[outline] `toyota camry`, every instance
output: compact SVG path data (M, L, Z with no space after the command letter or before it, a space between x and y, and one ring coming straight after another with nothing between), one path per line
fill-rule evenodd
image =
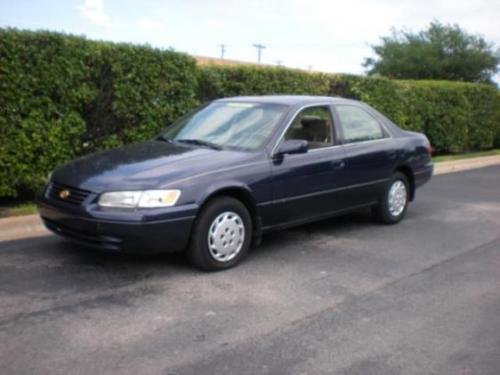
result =
M403 130L371 107L361 102L341 98L298 96L260 96L227 98L214 101L199 108L176 121L152 140L84 156L54 170L38 199L39 211L46 227L56 233L84 245L114 252L156 253L161 252L185 251L194 265L205 270L221 270L235 265L242 260L252 244L257 245L264 233L330 217L363 208L371 208L376 218L386 224L394 224L403 219L418 187L432 177L431 145L425 135Z

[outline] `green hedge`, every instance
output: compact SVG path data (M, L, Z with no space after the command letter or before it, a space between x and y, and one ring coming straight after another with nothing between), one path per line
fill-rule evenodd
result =
M31 194L43 183L48 171L72 158L93 151L149 138L163 127L198 104L215 98L240 95L299 94L340 96L358 99L369 103L405 129L425 132L438 152L455 152L485 149L500 145L500 96L496 88L486 85L433 81L403 81L347 75L314 73L277 67L243 66L197 66L192 58L184 54L141 46L92 41L79 37L49 32L33 32L10 29L0 29L0 197L13 196L25 193Z
M29 32L10 29L0 29L0 196L14 196L23 191L31 193L43 183L47 173L55 167L76 156L93 151L151 137L161 128L197 104L197 69L195 61L187 55L140 46L89 41L84 38L49 32Z
M403 81L375 78L366 78L352 85L357 98L370 104L405 129L423 132L428 136L437 153L452 153L493 148L496 131L495 127L494 114L498 105L496 101L497 89L489 85L442 81Z
M290 69L279 67L261 67L253 65L228 66L216 65L200 66L199 91L199 98L203 101L213 100L217 98L244 95L285 94L306 95L328 95L329 91L329 75L321 73L310 73L303 71Z
M494 118L495 130L494 147L499 148L500 148L500 93L497 93L496 102L496 113Z
M341 75L314 73L283 68L248 66L230 66L211 65L200 67L199 99L205 101L226 96L276 94L301 94L339 96L361 100L373 106L404 129L426 133L437 153L451 153L492 148L498 133L494 114L499 106L497 97L498 91L494 86L459 82L392 80L384 78L374 78L351 75Z

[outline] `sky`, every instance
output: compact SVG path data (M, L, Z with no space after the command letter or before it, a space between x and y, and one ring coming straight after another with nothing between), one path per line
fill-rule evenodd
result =
M373 56L371 46L378 43L380 37L390 34L392 28L416 31L423 29L434 19L444 23L456 23L471 33L479 34L500 48L500 0L311 0L246 0L242 1L222 0L142 0L38 0L0 0L0 27L14 27L33 30L42 29L82 35L92 39L148 44L156 47L167 48L198 55L220 57L220 44L226 45L225 58L253 62L257 61L257 52L252 44L259 43L267 46L262 52L262 62L268 64L281 64L290 67L329 72L363 74L363 58ZM494 79L500 84L500 73Z

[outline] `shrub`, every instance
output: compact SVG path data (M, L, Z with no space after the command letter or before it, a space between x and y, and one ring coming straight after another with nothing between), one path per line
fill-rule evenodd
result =
M247 65L231 66L209 65L200 67L199 98L203 101L207 101L222 97L228 97L242 95L270 95L274 94L307 95L327 95L329 92L329 84L328 75L321 73L313 73L279 67L264 67Z
M88 58L88 47L82 38L64 37L50 33L31 33L0 29L0 196L15 195L18 190L29 190L40 185L48 171L56 165L76 155L81 147L80 137L85 133L85 123L82 116L86 105L96 97L96 90L88 81L90 67L83 63Z
M494 143L494 147L500 148L500 93L497 93L496 98L495 110L494 123L495 132Z
M194 60L187 55L141 46L89 41L84 38L49 32L31 32L0 28L0 196L16 196L20 191L31 193L42 184L48 172L55 167L78 155L100 149L149 138L161 128L197 104L197 68Z
M491 85L443 81L427 81L393 80L384 78L354 77L346 76L332 80L331 94L335 94L339 87L338 81L342 82L340 93L352 98L361 100L371 105L406 130L424 132L429 138L435 149L438 153L450 153L485 149L493 147L496 133L494 115L500 106L497 97L499 92Z
M415 131L424 131L421 113L414 111L413 103L423 99L419 93L415 92L411 83L407 82L391 80L384 78L364 78L355 82L352 89L358 99L371 105L404 129Z
M468 141L468 126L472 107L468 99L458 87L453 88L454 84L450 83L426 82L413 82L413 89L421 94L419 101L412 103L421 114L423 122L423 130L429 138L433 146L437 153L461 152L467 149Z
M450 153L491 148L495 139L494 118L497 90L489 85L442 81L426 81L396 80L348 75L314 73L277 67L208 65L200 67L199 99L205 101L223 97L245 95L280 94L298 94L339 96L361 100L371 105L406 130L425 132L437 153Z
M81 154L150 138L162 128L201 102L223 97L243 95L286 94L325 95L353 98L367 102L405 129L425 132L439 153L484 149L500 145L500 95L497 89L488 85L439 81L402 81L351 75L314 73L280 67L269 67L250 65L228 66L211 65L198 67L193 59L185 54L143 46L92 41L79 37L50 32L32 32L13 29L0 29L0 197L13 196L25 193L31 194L42 185L48 172L57 166Z

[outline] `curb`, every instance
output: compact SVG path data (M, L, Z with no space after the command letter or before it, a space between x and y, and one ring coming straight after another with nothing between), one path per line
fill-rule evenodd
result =
M0 242L29 237L49 235L50 233L43 225L38 215L36 213L31 215L18 216L0 219Z
M0 219L0 242L29 237L46 236L51 234L42 224L38 215L34 214L32 215L19 216ZM496 156L481 157L452 161L435 163L434 171L434 175L439 175L486 167L489 166L500 164L500 155L494 155Z
M480 168L495 165L500 164L500 155L496 155L492 156L486 156L459 160L439 162L434 164L434 175L438 175L442 174L458 172L467 170Z

